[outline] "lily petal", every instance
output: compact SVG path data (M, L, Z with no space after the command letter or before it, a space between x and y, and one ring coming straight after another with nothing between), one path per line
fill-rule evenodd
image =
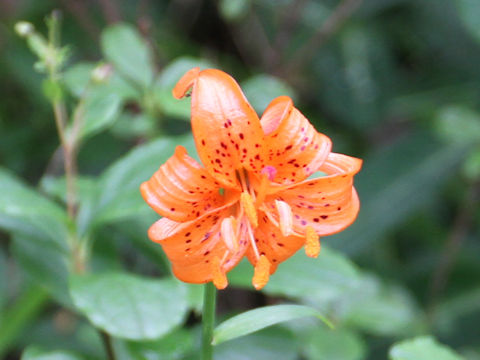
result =
M282 96L273 100L267 108L261 118L261 124L266 137L266 149L267 161L269 165L275 167L276 173L273 182L280 184L292 184L303 180L318 170L325 160L330 152L331 148L331 140L323 134L317 132L315 129L293 104L292 100L286 96Z
M295 234L306 234L306 226L311 226L321 236L330 235L338 232L349 226L356 219L359 209L359 201L357 193L353 186L353 177L360 169L363 162L359 159L340 154L330 153L327 159L319 170L325 172L327 176L310 180L306 180L267 197L266 202L267 207L277 220L277 216L273 210L275 206L275 200L285 201L291 206L293 215L293 226Z
M288 236L284 236L278 226L270 220L268 216L263 211L259 211L259 225L254 232L255 242L259 255L265 255L271 264L270 270L270 274L274 273L279 263L283 262L290 257L305 244L305 238L293 235ZM255 266L258 260L256 255L252 248L250 247L247 252L247 256L250 262Z
M245 97L236 81L229 75L219 70L211 69L200 71L192 69L178 82L173 92L177 98L184 96L190 87L192 90L192 101L191 106L192 128L198 152L201 160L211 175L225 186L234 188L239 186L235 171L243 167L250 171L260 171L264 166L265 161L263 152L264 138L262 129L257 115Z
M173 156L154 173L152 177L141 185L141 193L146 202L159 214L175 221L184 221L191 220L198 217L205 212L220 207L225 203L225 199L218 191L220 184L203 168L192 158L187 153L186 149L182 146L178 146Z
M180 223L164 218L159 220L151 226L148 233L151 240L159 243L162 247L172 264L172 269L176 277L183 281L191 283L204 283L213 280L214 272L218 270L218 260L221 260L221 270L225 273L235 266L244 255L248 245L246 241L240 241L236 253L231 253L221 238L221 221L230 215L231 209L227 206L211 212L192 221Z

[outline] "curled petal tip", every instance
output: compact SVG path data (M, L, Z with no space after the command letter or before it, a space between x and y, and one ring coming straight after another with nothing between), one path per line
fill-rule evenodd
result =
M218 290L222 290L226 288L228 285L228 280L224 271L222 270L221 265L220 259L217 257L215 257L212 264L213 269L212 270L213 274L213 278L212 281L214 285Z
M181 99L182 98L187 94L188 90L192 87L195 80L198 76L200 72L200 68L199 67L195 67L184 74L180 80L179 80L175 86L172 91L173 96L177 99Z

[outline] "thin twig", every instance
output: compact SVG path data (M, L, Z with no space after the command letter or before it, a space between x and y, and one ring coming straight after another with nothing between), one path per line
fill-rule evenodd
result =
M301 68L309 62L321 46L340 28L359 6L362 2L362 0L343 0L335 9L320 28L317 31L296 53L294 57L292 58L288 67L288 71L296 70Z
M113 347L112 341L110 335L106 332L102 330L99 330L102 340L104 344L105 351L107 355L107 359L110 360L114 360L116 359Z
M462 205L454 221L452 229L444 248L438 265L433 275L429 293L430 302L428 308L428 316L431 321L434 317L435 310L439 299L447 285L451 271L456 260L464 239L468 233L472 223L473 215L473 211L480 198L480 180L471 184L468 189L463 200Z

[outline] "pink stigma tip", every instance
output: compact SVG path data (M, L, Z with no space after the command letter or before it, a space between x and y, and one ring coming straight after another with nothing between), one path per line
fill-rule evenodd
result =
M261 170L262 175L263 174L266 175L269 180L271 181L275 178L277 171L275 167L268 165Z

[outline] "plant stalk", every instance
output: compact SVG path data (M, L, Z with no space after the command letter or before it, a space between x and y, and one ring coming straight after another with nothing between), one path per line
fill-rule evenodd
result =
M213 360L213 347L212 343L213 337L213 331L215 319L216 299L216 289L212 282L208 282L210 283L205 284L204 291L204 297L202 319L202 360Z

